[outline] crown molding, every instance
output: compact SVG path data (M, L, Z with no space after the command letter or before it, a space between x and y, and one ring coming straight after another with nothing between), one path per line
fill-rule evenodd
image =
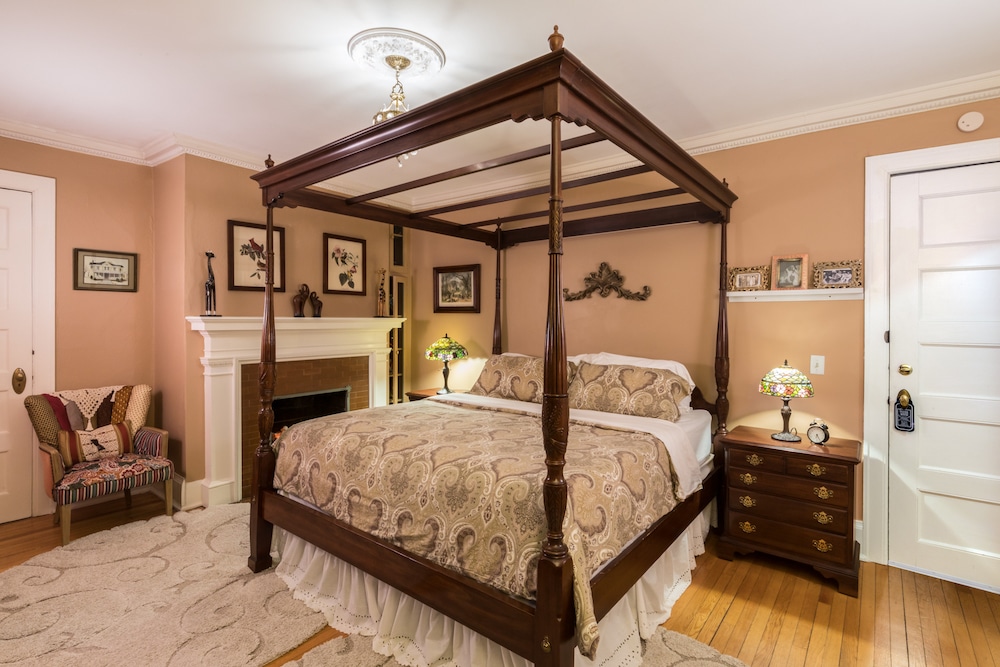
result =
M689 153L697 155L804 134L1000 97L1000 70L936 85L922 87L803 114L797 114L688 138L677 143ZM184 154L212 160L255 171L264 170L263 159L217 144L178 134L166 134L140 148L61 132L38 126L0 119L0 136L12 139L129 163L153 167ZM393 200L392 204L415 209L445 206L473 196L508 192L545 182L546 175L529 175L491 183L489 187L472 187L459 191L450 190L446 198L430 196L410 201ZM602 159L579 165L566 175L582 177L638 164L630 156ZM338 191L348 196L362 194L356 183L344 184L354 192ZM318 185L332 190L327 183Z
M847 104L830 107L805 114L797 114L692 137L678 143L687 151L694 155L707 153L809 133L880 120L1000 97L1000 70L988 73L956 80L943 84L922 87Z

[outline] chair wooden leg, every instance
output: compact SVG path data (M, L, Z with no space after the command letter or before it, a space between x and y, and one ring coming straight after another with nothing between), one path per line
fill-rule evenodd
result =
M173 505L172 500L173 494L172 479L167 479L165 482L165 491L164 489L166 508L166 516L172 516L173 512Z
M58 508L59 522L61 525L61 535L62 545L65 546L70 542L71 506L69 505L59 505Z
M124 490L124 495L126 503L126 508L130 509L132 506L132 498L130 489Z

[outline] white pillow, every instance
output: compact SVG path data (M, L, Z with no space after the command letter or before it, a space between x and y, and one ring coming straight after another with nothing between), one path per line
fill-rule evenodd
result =
M604 352L588 354L577 355L569 359L576 362L585 361L592 364L605 365L628 365L658 369L663 369L671 371L687 381L692 391L696 385L686 367L680 362L669 360L641 358ZM690 394L681 400L678 407L684 412L692 411Z

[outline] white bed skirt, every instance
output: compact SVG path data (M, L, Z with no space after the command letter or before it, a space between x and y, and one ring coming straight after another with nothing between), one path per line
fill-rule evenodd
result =
M275 571L298 599L325 615L330 626L346 633L373 636L373 649L380 654L393 656L402 665L418 667L527 667L532 663L442 614L301 539L278 528L275 537L281 559ZM596 660L586 659L577 650L575 664L579 667L629 667L641 664L642 640L650 638L657 627L669 618L672 606L690 583L696 556L704 553L704 541L708 531L710 507L698 517L605 617L599 623L600 638Z

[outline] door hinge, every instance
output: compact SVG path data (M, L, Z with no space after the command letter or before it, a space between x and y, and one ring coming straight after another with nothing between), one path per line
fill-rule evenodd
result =
M884 340L887 344L888 343L890 342L890 333L887 329L884 333Z

